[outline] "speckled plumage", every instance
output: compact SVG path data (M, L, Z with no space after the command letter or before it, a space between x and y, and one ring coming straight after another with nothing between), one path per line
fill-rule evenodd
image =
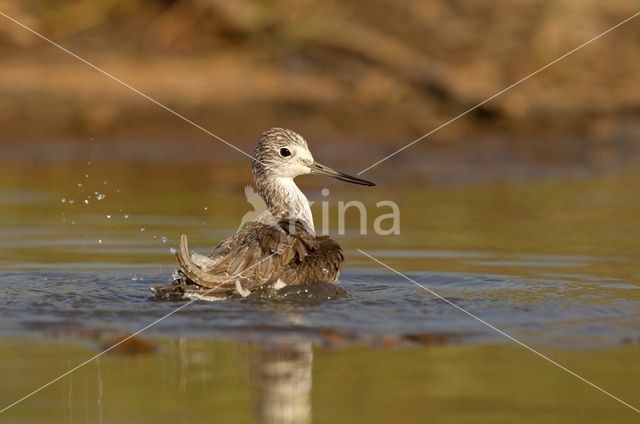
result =
M186 236L182 235L180 248L176 255L181 268L171 286L154 288L157 297L165 298L206 296L211 299L222 299L237 295L245 296L257 288L268 286L278 289L285 286L318 283L332 283L337 280L341 264L344 259L340 245L328 236L316 236L308 200L292 180L299 175L314 173L328 175L342 180L364 185L373 185L373 183L340 173L314 161L306 142L299 134L287 129L273 128L263 133L255 149L252 171L257 190L267 205L267 209L252 221L247 222L233 235L221 243L207 256L189 253Z

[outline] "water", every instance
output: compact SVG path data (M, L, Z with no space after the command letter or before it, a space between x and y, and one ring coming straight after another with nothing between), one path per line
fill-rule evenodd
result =
M249 299L215 303L197 302L148 330L146 335L160 337L205 337L250 340L268 340L282 337L324 343L327 334L368 343L410 343L416 335L441 335L452 343L508 343L502 335L461 313L450 305L401 277L382 270L348 269L343 273L340 284L348 293L347 297L326 301L306 296L278 302ZM461 273L409 272L408 277L516 337L538 346L587 349L619 346L637 337L638 287L620 280L584 283L571 279L524 279L506 275L477 275ZM141 268L138 272L105 270L101 272L36 272L4 273L1 293L3 316L2 335L14 336L32 332L45 335L82 335L96 330L113 335L136 331L178 307L179 303L152 301L149 287L168 281L169 272L152 272ZM376 255L384 260L383 251Z
M348 261L339 281L348 296L325 301L321 295L277 302L252 299L193 303L110 352L5 412L11 422L121 422L135 421L310 422L390 421L402 410L404 422L487 422L540 421L575 422L606 420L629 422L637 417L634 412L545 361L437 297L357 252L359 248L411 279L635 405L639 404L640 283L638 175L632 173L507 183L488 183L442 187L413 184L363 190L323 180L301 179L310 196L322 201L321 188L330 184L332 200L362 200L368 206L367 229L377 214L375 203L383 198L396 201L402 210L400 236L359 235L357 215L348 215L346 235L338 235ZM149 286L167 283L176 263L171 252L182 232L189 234L192 248L202 250L234 231L241 216L250 209L242 195L249 171L233 166L209 169L207 162L183 161L168 168L162 163L116 162L104 159L5 164L0 171L0 341L0 399L5 406L185 303L152 301Z

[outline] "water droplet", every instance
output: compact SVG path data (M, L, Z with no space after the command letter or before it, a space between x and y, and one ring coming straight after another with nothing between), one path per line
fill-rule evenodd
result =
M330 190L328 188L324 188L321 190L321 194L326 197L327 196L330 194Z
M111 219L111 215L107 214L106 217L107 219Z
M102 244L103 241L100 239L98 241L99 244Z
M207 211L208 209L207 205L206 207L205 205L204 210Z
M74 204L75 202L75 200L71 199L69 199L68 203L70 204Z
M85 199L84 202L85 204L89 204L89 199Z
M145 227L141 227L140 230L142 232L146 231L146 228Z
M100 200L104 200L106 197L107 196L103 193L95 192L95 195L96 199L100 201Z
M66 198L62 198L61 201L62 203L66 203Z
M81 187L84 185L81 183L77 183L77 187Z
M89 161L86 163L90 166L93 164L91 163L93 162Z
M162 243L166 243L168 240L169 239L165 236L162 236L161 239Z
M129 218L129 215L128 214L124 214L124 218L127 219Z
M76 224L76 221L73 221L71 222L73 226L74 225Z
M170 248L169 250L172 255L175 255L176 253L176 249L174 248Z
M89 174L85 174L85 178L89 178Z

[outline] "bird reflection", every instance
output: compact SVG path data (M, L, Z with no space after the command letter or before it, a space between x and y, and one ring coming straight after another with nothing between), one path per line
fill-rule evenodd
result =
M250 351L250 371L254 394L254 411L258 423L302 424L311 422L311 399L313 354L311 342L265 342L253 345Z

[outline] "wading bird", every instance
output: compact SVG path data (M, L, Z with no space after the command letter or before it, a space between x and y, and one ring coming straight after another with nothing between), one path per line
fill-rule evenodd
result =
M189 252L186 235L181 235L180 246L176 254L180 267L171 286L152 288L157 298L169 299L202 297L213 300L238 296L247 297L253 290L266 287L276 290L286 287L318 283L333 283L337 280L341 264L344 260L342 251L337 242L327 235L316 235L309 203L306 197L294 182L295 177L307 174L325 175L347 182L368 186L376 185L371 182L336 171L315 161L304 138L290 129L272 128L263 133L253 155L252 172L258 193L266 203L267 209L251 221L246 222L236 233L222 242L208 255Z

